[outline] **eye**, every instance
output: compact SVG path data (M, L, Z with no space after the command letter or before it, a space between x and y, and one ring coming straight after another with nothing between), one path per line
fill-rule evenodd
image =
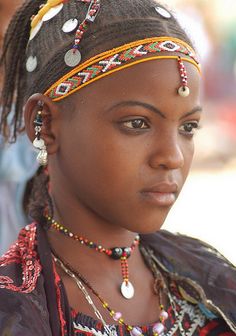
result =
M149 128L149 127L146 121L142 119L134 119L132 120L124 121L123 124L126 128L133 129L145 129Z
M199 122L197 121L190 121L192 122L187 122L182 125L181 125L179 129L181 134L188 135L192 136L193 135L196 133L196 129L197 131L200 127Z

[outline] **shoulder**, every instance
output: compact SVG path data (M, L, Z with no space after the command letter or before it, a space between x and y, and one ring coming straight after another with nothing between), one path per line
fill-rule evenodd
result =
M220 269L226 269L236 274L236 270L235 266L222 255L219 251L209 244L198 239L181 234L175 234L165 230L161 230L153 234L145 235L141 235L144 246L149 246L168 269L170 271L176 272L177 271L188 273L192 267L195 269L198 264L201 265L201 272L204 266L209 270L220 266Z
M32 293L26 294L5 289L1 288L0 291L0 335L5 335L20 336L18 335L31 336L33 335L38 336L47 336L51 335L50 328L48 321L48 316L46 303L42 299L36 292Z
M213 247L203 241L180 234L175 234L162 230L154 234L146 235L141 236L143 246L149 249L153 258L168 275L176 280L179 284L185 288L187 292L195 292L199 302L204 304L227 320L232 322L236 331L236 267L231 263Z
M32 224L21 230L17 242L10 247L9 251L0 258L0 334L22 335L26 336L34 335L38 335L40 329L40 335L50 335L48 324L47 307L45 298L43 294L43 279L40 278L41 266L37 256L36 245L36 225Z

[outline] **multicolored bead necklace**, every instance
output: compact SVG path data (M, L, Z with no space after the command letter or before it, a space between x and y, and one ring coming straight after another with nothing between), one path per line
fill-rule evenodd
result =
M103 324L105 329L109 335L113 335L112 331L111 331L109 326L106 322L92 300L84 285L88 287L94 295L98 298L102 305L104 309L106 309L113 320L124 326L131 336L143 336L142 329L139 327L130 325L125 322L122 316L122 312L115 312L109 305L91 285L79 272L75 270L67 263L56 255L55 251L53 251L53 256L54 260L64 271L67 274L72 278L73 278L77 285L84 295L89 304L93 307L95 315ZM168 317L168 313L164 309L162 302L161 291L164 288L160 286L159 290L160 314L159 321L153 325L153 336L159 336L163 333L165 328L164 323Z
M95 243L81 236L75 234L70 231L65 227L57 222L49 216L46 216L47 219L52 228L77 241L81 244L93 249L98 252L103 253L115 260L120 260L121 264L121 270L123 281L120 288L121 293L125 299L131 299L134 295L134 288L132 284L129 279L128 259L131 255L135 248L135 247L139 245L140 239L139 235L136 236L133 242L130 247L120 247L108 248L110 249L105 248L101 245Z

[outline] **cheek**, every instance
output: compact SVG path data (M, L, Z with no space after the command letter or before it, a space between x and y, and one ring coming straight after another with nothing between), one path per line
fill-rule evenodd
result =
M77 192L81 191L100 195L107 198L115 196L119 190L129 188L128 181L131 183L131 177L133 176L138 164L137 161L141 158L131 154L135 151L125 137L121 137L117 131L110 125L100 125L99 123L87 125L83 123L84 127L72 131L73 137L63 139L60 152L60 166L62 165L66 174L71 181L72 188L76 188Z
M184 159L184 164L182 168L183 181L185 182L186 179L189 173L189 171L191 167L193 159L195 147L194 143L194 139L190 140L187 141L187 143L185 139L183 146L182 147L182 151Z

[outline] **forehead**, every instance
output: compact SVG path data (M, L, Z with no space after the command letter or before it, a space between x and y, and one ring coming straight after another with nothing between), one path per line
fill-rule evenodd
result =
M94 110L103 111L108 110L111 106L127 100L141 101L155 106L164 112L169 112L177 111L177 113L182 113L190 111L199 104L200 79L200 75L196 67L188 62L184 62L187 71L188 79L188 86L190 89L190 95L184 98L178 95L177 91L181 84L181 79L179 70L177 60L173 59L163 59L161 60L154 60L135 65L129 68L116 72L89 85L73 95L77 106L88 111Z

